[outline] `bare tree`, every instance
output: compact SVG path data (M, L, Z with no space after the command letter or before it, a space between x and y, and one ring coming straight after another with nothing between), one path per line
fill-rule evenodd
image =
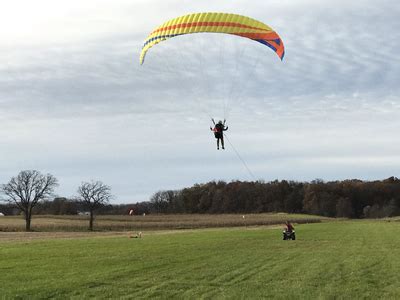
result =
M100 181L92 181L90 182L84 182L79 186L78 191L78 199L88 210L89 208L90 215L89 230L93 231L94 212L95 210L108 203L112 197L111 192L111 188Z
M26 231L31 231L31 226L32 211L39 201L49 198L53 193L54 189L58 184L57 180L53 175L49 174L44 175L35 170L26 170L20 172L17 177L12 177L8 183L1 186L1 191L6 197L5 201L16 206L23 212L26 223Z

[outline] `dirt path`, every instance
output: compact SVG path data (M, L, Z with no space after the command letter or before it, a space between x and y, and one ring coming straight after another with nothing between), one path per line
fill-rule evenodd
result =
M132 233L128 232L0 232L0 242L15 241L23 241L23 242L35 240L58 239L73 239L78 238L109 237L128 236Z
M114 231L98 232L93 232L0 232L0 244L3 242L26 242L38 240L57 239L65 239L88 238L99 238L122 237L128 237L133 236L137 234L137 232L127 231ZM269 225L267 226L260 226L238 227L214 228L192 229L168 230L149 231L143 232L143 238L147 235L174 234L200 231L229 230L250 230L273 229L279 228L282 226L274 225Z

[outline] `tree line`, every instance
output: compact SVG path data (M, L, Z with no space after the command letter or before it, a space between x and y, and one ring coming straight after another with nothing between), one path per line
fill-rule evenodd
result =
M0 204L0 212L7 214L22 214L26 222L26 230L29 231L32 215L36 214L73 215L84 212L89 216L89 229L93 231L93 222L96 214L112 214L116 215L160 213L167 214L193 213L206 214L279 212L315 214L330 217L359 218L379 218L400 215L400 179L393 177L378 181L347 180L326 182L322 180L316 180L309 182L278 180L268 182L260 181L251 182L243 181L213 181L178 190L159 191L153 194L148 201L131 204L110 205L111 193L111 188L100 181L83 182L77 188L76 196L72 199L60 197L54 198L54 190L58 185L57 179L50 174L42 174L35 170L22 171L16 176L11 178L9 182L0 186L1 198L6 204Z
M223 181L214 181L203 184L197 184L191 187L176 191L159 191L150 198L151 210L158 213L208 213L212 214L223 213L252 213L275 212L300 213L313 214L331 217L358 218L379 218L400 215L400 179L393 177L379 181L346 180L325 182L321 180L316 180L309 182L286 181L286 180L266 182L261 181L251 182L233 181L228 183Z

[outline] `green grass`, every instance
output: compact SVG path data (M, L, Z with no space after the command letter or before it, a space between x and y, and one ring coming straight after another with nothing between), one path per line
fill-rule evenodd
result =
M143 239L114 238L70 239L55 239L26 242L7 242L0 245L0 295L5 298L85 298L89 297L104 298L223 298L246 299L273 298L289 299L342 298L364 298L377 299L400 298L400 237L400 222L374 221L346 221L301 225L296 226L297 241L281 241L281 229L258 228L254 229L247 228L202 230L189 232L154 234L144 234Z

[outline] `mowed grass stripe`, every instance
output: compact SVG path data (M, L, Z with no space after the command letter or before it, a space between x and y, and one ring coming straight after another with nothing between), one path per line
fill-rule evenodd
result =
M297 225L296 229L298 237L297 241L281 241L281 229L268 229L250 230L242 228L214 230L201 230L178 234L146 235L141 239L130 239L126 237L32 241L28 243L10 242L0 245L0 294L7 298L80 298L84 297L111 298L119 297L126 298L260 298L266 297L299 299L310 298L400 298L400 276L398 271L400 266L400 239L396 234L400 228L400 222L368 221L337 222Z

